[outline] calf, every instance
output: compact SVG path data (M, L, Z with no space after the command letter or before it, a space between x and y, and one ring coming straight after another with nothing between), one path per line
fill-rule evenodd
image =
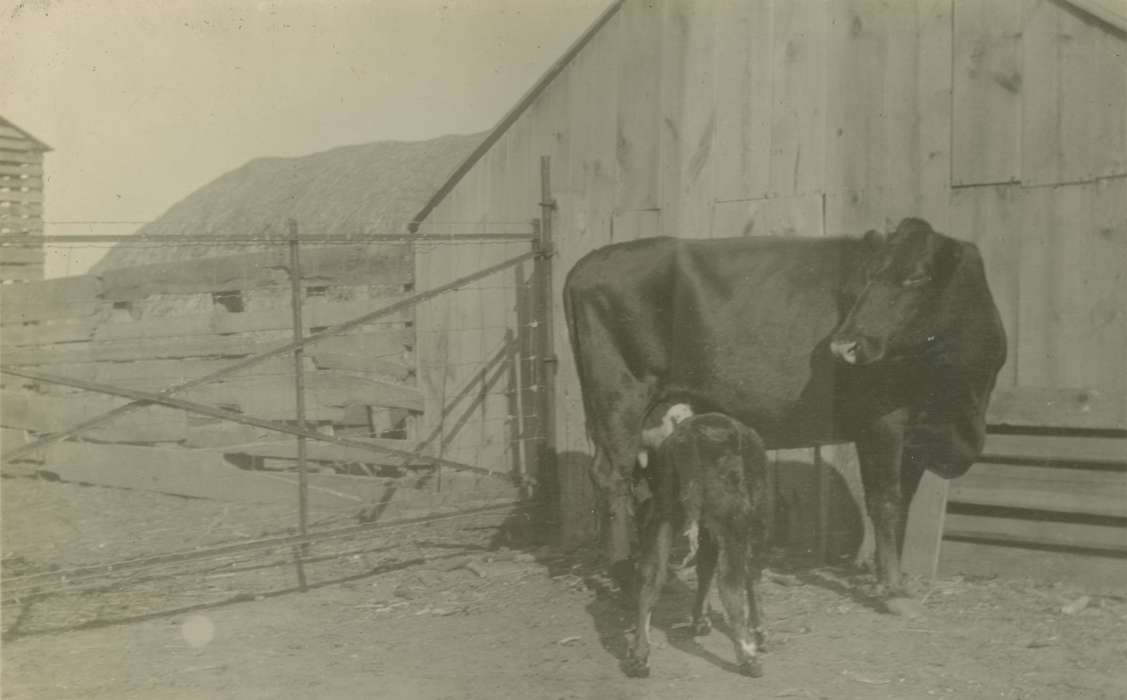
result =
M698 586L692 613L694 634L703 635L711 631L706 606L710 586L719 564L720 572L718 584L741 672L754 677L763 673L757 656L764 642L763 618L757 593L765 556L765 527L764 518L766 454L760 435L737 420L716 412L688 416L670 424L672 431L660 444L646 468L646 478L653 493L645 519L639 568L638 615L635 639L626 666L628 674L639 677L648 676L650 618L665 581L675 519L680 520L691 547L697 549L696 564Z

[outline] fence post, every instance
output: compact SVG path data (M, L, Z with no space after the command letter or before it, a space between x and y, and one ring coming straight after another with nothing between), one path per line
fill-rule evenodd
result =
M298 429L306 430L304 365L303 329L302 306L303 300L302 275L297 221L289 218L288 222L292 317L294 342L299 344L293 349L296 417ZM298 478L298 500L299 534L304 537L307 533L307 471L306 440L305 436L297 436ZM302 557L303 545L295 547L295 557L300 588L306 591L306 580Z
M555 379L558 360L554 348L553 287L551 260L554 254L552 235L552 212L557 206L551 193L550 170L550 157L541 155L541 217L534 245L537 254L535 258L535 274L537 282L536 317L538 333L537 354L539 394L538 409L543 437L538 463L540 476L557 473L557 448L555 410Z

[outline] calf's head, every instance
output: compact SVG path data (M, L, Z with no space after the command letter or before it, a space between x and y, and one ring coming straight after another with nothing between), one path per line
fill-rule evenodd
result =
M868 262L865 267L866 283L849 313L831 338L830 350L839 360L851 365L864 365L908 355L922 354L945 334L954 319L950 313L956 286L964 283L958 271L965 262L965 247L972 247L937 233L924 221L906 218L886 240L874 231L866 234L864 242L868 255Z

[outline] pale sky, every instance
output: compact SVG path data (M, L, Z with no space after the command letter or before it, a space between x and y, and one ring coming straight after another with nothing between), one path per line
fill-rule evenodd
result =
M300 155L342 145L384 140L414 140L489 129L611 0L165 0L0 0L0 114L53 147L46 159L46 218L49 222L152 220L199 186L255 157ZM99 254L71 249L69 256L48 255L48 276L82 273ZM48 233L126 233L138 226L48 224Z

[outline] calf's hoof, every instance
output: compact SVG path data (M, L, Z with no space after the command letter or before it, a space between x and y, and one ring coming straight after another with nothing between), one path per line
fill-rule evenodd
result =
M905 597L893 597L885 600L884 605L889 613L895 615L911 619L918 618L924 616L924 610L921 604L913 598Z
M693 620L691 627L692 635L695 636L706 636L710 634L712 628L710 619L706 616Z
M753 630L754 639L756 643L757 650L762 653L768 651L766 633L763 628L757 628Z
M740 672L744 675L753 678L757 678L763 676L763 669L760 661L756 658L742 660L739 666Z
M627 676L635 678L648 678L650 675L650 668L647 660L639 659L632 655L624 662L624 668Z

